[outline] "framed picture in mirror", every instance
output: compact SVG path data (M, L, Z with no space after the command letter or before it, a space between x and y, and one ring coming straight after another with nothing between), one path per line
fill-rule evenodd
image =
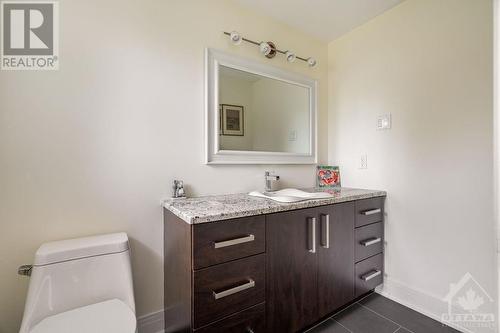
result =
M237 136L244 136L244 107L236 105L222 104L222 135Z

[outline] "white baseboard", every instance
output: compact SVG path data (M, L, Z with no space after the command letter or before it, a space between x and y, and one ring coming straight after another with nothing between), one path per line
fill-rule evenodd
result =
M161 310L156 312L145 315L139 317L137 321L137 325L138 333L164 333L164 312L165 311Z
M440 297L421 290L416 289L398 281L386 277L384 280L384 285L376 289L376 292L386 297L411 309L442 323L441 315L448 312L448 304L443 301ZM468 333L477 333L458 325L453 325L449 323L444 323L445 324L461 332Z

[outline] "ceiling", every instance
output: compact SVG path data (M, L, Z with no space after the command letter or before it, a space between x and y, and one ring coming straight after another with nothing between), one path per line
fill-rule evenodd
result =
M260 12L309 34L321 40L329 42L335 39L375 17L387 10L404 1L405 0L270 0L232 0L246 7Z

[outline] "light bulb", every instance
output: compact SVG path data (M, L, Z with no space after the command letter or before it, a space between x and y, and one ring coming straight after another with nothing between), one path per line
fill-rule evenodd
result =
M288 51L285 53L286 59L289 62L294 62L296 59L296 55L292 51Z
M307 60L308 65L311 67L312 67L316 66L317 62L314 58L310 57Z
M242 38L238 31L232 31L230 34L230 38L231 42L235 45L237 45L241 44L242 40Z
M260 52L266 56L270 54L272 50L271 46L266 42L261 42L259 46L260 50Z

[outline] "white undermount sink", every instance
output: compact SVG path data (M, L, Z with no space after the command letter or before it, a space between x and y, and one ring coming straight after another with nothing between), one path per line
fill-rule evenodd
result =
M250 196L259 197L270 199L279 202L287 203L305 201L309 200L324 199L332 198L333 196L332 194L323 192L307 192L296 189L288 188L282 190L270 192L262 192L254 191L249 193Z

